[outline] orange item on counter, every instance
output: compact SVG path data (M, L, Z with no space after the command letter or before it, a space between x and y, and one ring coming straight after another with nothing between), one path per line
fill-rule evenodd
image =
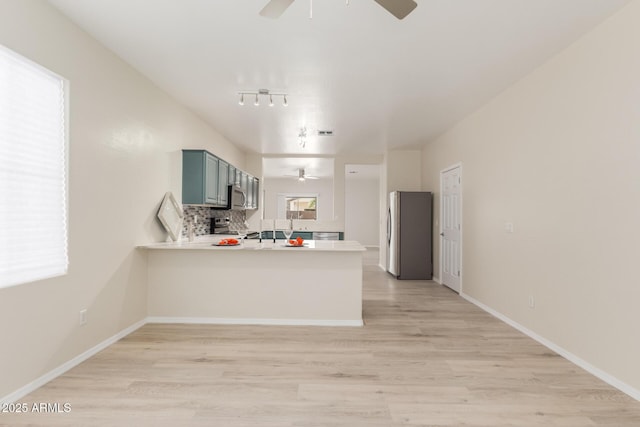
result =
M304 240L300 237L298 237L294 240L292 239L288 241L291 246L303 246L303 244Z
M233 238L230 238L226 239L221 239L218 244L219 245L236 245L238 244L238 240Z

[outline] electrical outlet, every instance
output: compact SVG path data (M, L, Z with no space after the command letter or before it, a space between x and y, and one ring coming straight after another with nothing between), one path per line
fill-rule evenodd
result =
M534 309L535 307L535 300L533 296L529 296L528 299L528 304L529 308Z
M80 311L79 322L81 326L86 324L87 322L87 309L84 309Z
M514 231L514 227L513 223L509 222L506 222L505 225L505 231L508 233L513 233Z

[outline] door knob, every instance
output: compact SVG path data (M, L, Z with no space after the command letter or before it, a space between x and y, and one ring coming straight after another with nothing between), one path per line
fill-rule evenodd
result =
M444 232L442 232L441 231L440 236L444 237Z

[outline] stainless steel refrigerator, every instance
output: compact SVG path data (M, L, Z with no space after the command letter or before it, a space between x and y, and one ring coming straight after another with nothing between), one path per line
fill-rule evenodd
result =
M432 201L433 197L431 192L394 191L389 194L389 206L387 222L387 271L398 279L417 280L432 280L433 272L432 247Z

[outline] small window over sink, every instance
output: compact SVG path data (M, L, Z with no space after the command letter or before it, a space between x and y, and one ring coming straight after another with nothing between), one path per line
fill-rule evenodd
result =
M313 220L317 219L316 209L317 203L317 197L286 197L286 219L308 219Z
M278 194L278 218L294 219L299 220L317 220L317 212L318 194Z

